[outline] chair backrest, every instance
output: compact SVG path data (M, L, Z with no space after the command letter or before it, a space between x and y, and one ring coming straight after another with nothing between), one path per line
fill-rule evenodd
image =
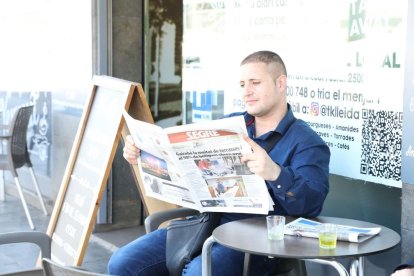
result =
M38 231L25 231L23 232L16 232L0 233L0 245L6 244L23 243L29 243L37 245L40 248L42 257L47 258L51 258L51 238L45 233Z
M43 258L42 261L44 273L45 276L102 276L106 274L102 274L91 272L74 267L60 265L54 262L47 258Z
M10 152L14 166L16 169L21 167L27 164L31 166L30 160L27 149L27 130L30 118L33 112L33 105L30 106L20 107L15 113L10 123L9 134L12 137L8 146L8 152Z
M37 231L26 231L24 232L16 232L0 233L0 248L5 244L9 244L28 243L36 245L40 248L41 256L45 258L51 258L51 238L45 233ZM3 270L0 264L0 275L5 276L45 276L42 268L38 267L19 269L21 268L16 268L16 270L9 271L9 269ZM16 256L16 258L21 258L25 259L26 252L22 252L22 256ZM6 257L10 254L6 253ZM1 259L0 263L2 263Z

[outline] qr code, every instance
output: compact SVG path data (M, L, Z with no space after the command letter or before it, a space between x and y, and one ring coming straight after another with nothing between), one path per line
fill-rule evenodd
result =
M362 147L360 171L363 174L389 179L393 179L397 181L401 180L401 154L402 132L402 112L384 111L378 111L367 109L362 109L362 116L363 121L362 130Z

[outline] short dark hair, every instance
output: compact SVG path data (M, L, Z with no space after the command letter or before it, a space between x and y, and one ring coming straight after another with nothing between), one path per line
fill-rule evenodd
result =
M278 64L282 72L282 74L287 75L287 72L286 67L281 57L277 54L271 51L268 51L264 50L262 51L258 51L251 54L244 58L240 65L257 62L262 62L266 64L274 63Z

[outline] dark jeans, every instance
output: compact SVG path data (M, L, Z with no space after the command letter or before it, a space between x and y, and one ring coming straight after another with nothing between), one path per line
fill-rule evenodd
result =
M112 275L124 275L155 276L168 275L165 259L166 229L160 229L143 236L120 248L113 254L108 263L108 272ZM243 253L227 248L218 244L214 244L212 248L212 276L221 276L242 275L244 257ZM278 259L272 259L262 256L251 256L250 275L267 275L277 263ZM201 254L191 261L183 270L183 275L201 275Z

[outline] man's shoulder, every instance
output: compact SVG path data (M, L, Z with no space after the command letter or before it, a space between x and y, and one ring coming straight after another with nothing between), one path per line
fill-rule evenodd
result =
M294 125L299 134L297 138L309 141L313 141L317 143L320 143L325 144L324 140L321 137L308 123L301 119L297 119Z

